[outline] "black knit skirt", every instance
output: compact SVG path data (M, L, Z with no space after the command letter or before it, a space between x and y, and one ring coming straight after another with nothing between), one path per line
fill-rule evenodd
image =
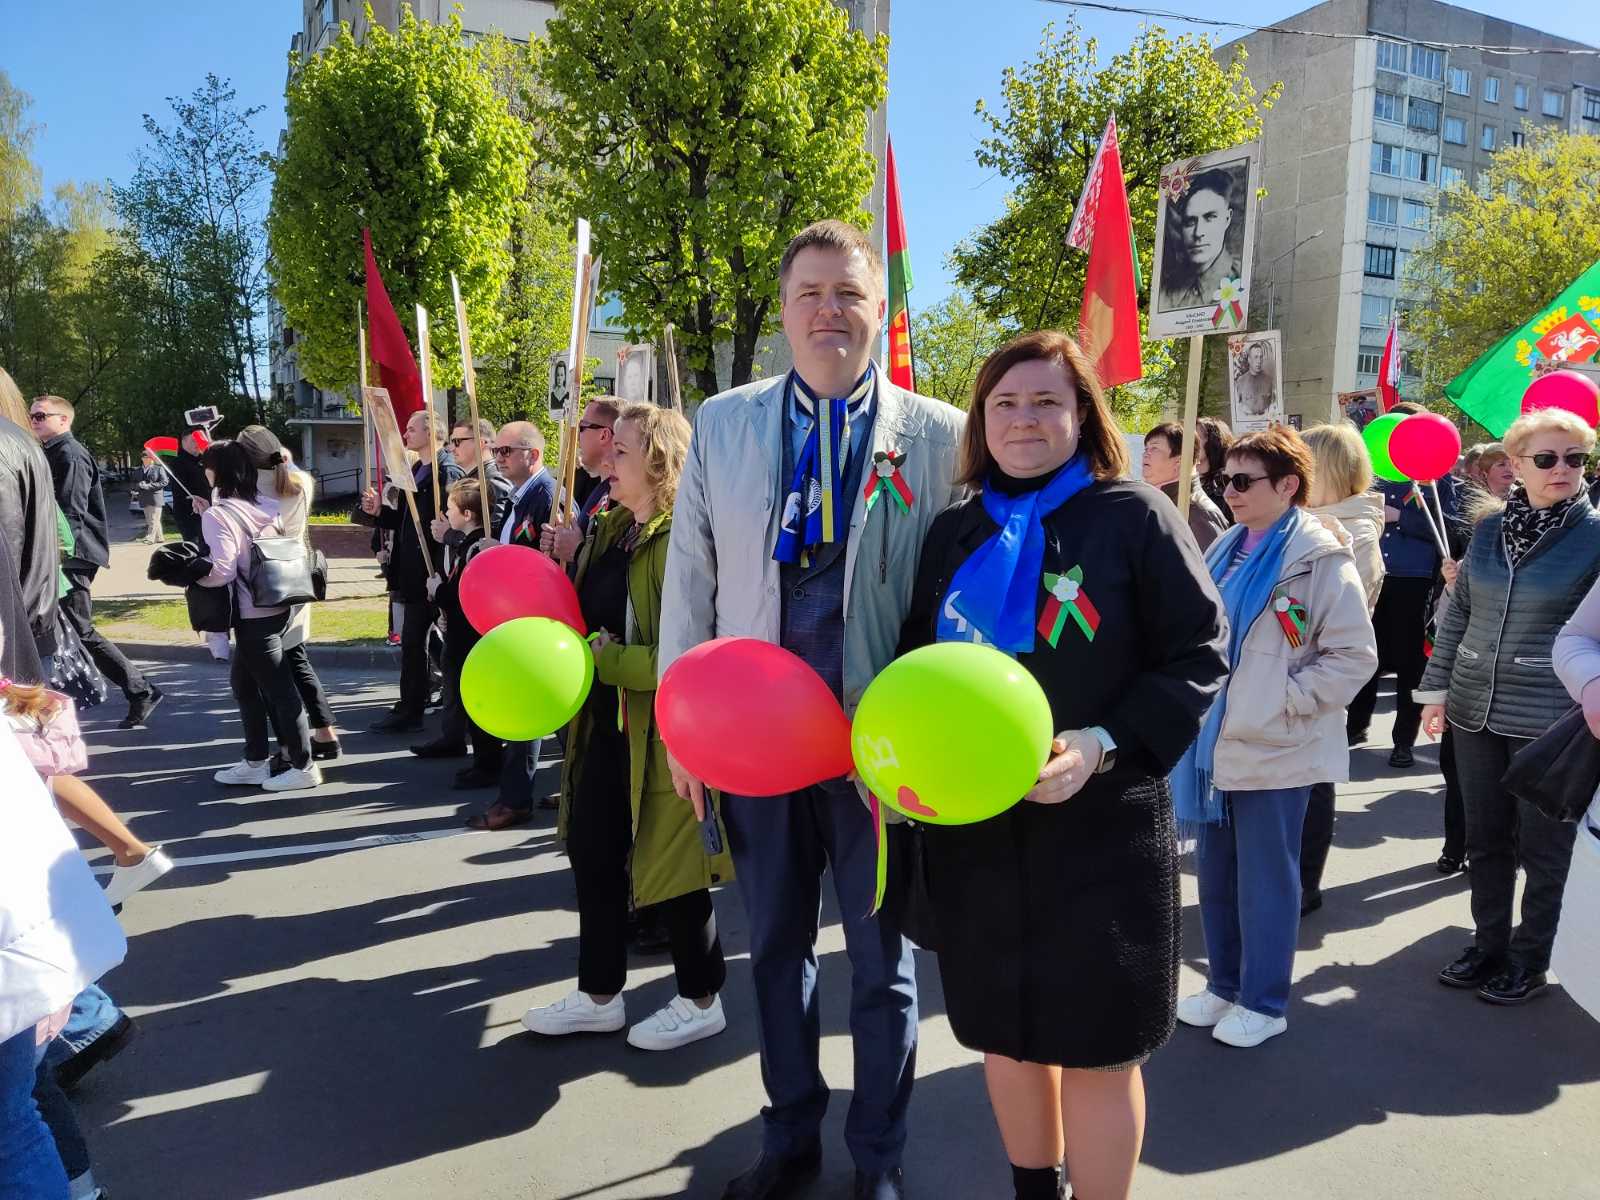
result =
M1164 1044L1174 1027L1180 940L1179 870L1171 801L1165 781L1114 772L1092 780L1079 795L1058 806L1022 802L997 818L969 826L925 826L925 875L938 930L938 955L948 1016L958 1041L970 1048L1031 1062L1075 1068L1111 1068L1138 1060Z

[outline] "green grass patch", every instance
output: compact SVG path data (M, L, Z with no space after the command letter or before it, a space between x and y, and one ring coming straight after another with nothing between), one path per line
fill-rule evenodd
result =
M388 600L382 597L354 597L320 602L312 606L311 644L352 644L380 642L386 639L388 628ZM96 625L115 640L118 633L126 640L140 640L137 635L161 634L160 640L171 640L172 634L191 634L186 603L180 600L105 599L94 602Z

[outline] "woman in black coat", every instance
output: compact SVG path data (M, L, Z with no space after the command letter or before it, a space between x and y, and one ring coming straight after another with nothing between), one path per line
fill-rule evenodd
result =
M1152 487L1124 480L1126 454L1092 367L1079 347L1064 334L1040 331L1015 340L990 357L979 371L962 449L962 476L983 492L941 514L926 539L902 650L939 640L983 640L1011 654L1038 679L1051 705L1057 736L1035 789L1009 812L974 825L922 827L947 1011L958 1041L985 1052L986 1079L1019 1196L1054 1197L1064 1147L1080 1194L1097 1199L1128 1195L1143 1136L1144 1098L1140 1065L1173 1030L1179 955L1178 854L1166 776L1194 738L1227 668L1221 605L1194 542L1171 503ZM999 540L1002 523L1015 537Z

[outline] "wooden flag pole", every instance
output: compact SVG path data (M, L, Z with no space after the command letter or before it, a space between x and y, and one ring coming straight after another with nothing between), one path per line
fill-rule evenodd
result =
M362 412L363 436L362 486L363 492L372 489L372 467L374 451L371 422L364 401L361 406ZM359 298L356 303L356 320L358 336L358 367L359 385L363 397L368 384L368 357L362 304Z
M450 277L462 363L463 385L467 393L472 436L477 443L476 470L485 531L492 537L500 532L492 529L492 512L486 474L485 452L479 430L480 422L476 388L475 367L471 349L466 310L460 292L456 275L452 272Z
M414 525L418 532L419 544L425 563L428 576L433 576L435 572L428 545L427 532L424 528L416 502L415 490L406 490L405 493Z
M681 387L675 350L674 327L670 322L665 325L663 335L663 348L666 360L666 367L668 386L669 407L681 413L683 409L681 394Z
M1201 373L1203 338L1200 334L1189 338L1189 358L1184 409L1180 472L1177 501L1181 521L1187 524L1195 463L1195 441Z
M430 477L432 486L433 508L435 516L443 515L438 474L438 461L439 453L436 423L434 417L433 381L431 355L431 336L426 309L419 303L416 307L417 330L423 405L427 419L430 453Z
M577 422L582 413L581 390L585 363L589 316L592 299L592 255L585 255L583 262L580 302L577 311L576 353L569 380L569 400L562 427L562 524L569 524L574 520L575 510L574 492L577 454Z

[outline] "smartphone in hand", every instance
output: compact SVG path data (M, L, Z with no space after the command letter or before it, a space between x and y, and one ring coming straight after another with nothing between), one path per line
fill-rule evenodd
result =
M717 822L713 798L709 791L705 795L704 816L700 822L700 833L705 851L708 856L715 856L721 853L723 848L720 828Z

